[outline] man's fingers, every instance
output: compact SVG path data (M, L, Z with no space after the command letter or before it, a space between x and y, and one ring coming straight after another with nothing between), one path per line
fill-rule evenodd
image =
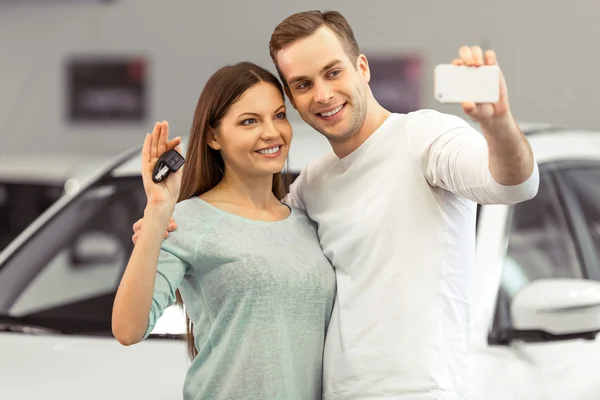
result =
M462 46L459 50L459 55L460 57L466 65L473 65L474 62L472 53L471 52L471 48L467 46Z
M135 246L137 240L139 236L139 234L137 231L136 233L132 235L132 241ZM169 234L168 230L167 232L166 230L164 234L164 239L168 238Z
M142 225L143 219L140 219L134 223L133 226L133 231L136 232L140 231Z
M480 66L484 64L483 53L482 49L478 46L474 46L471 48L471 52L475 66Z
M486 65L495 65L497 64L497 60L495 52L491 50L487 50L485 53L485 61Z
M474 117L474 114L476 110L476 104L473 102L466 102L462 104L463 110L464 112L472 117Z

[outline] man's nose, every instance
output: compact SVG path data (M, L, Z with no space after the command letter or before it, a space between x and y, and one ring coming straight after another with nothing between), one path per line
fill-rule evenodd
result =
M333 91L330 86L326 83L319 83L315 85L315 96L314 100L318 103L327 104L333 99Z

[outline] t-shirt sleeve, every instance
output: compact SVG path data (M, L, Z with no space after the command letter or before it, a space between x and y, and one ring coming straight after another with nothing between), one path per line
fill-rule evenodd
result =
M289 187L289 192L282 200L282 202L289 205L299 209L306 210L302 198L303 188L306 184L307 170L303 170L295 180Z
M536 162L528 179L521 184L510 186L500 184L493 177L489 169L489 150L485 139L482 134L469 125L466 121L456 116L437 112L432 110L426 110L415 113L407 124L407 139L411 152L418 162L425 177L430 185L444 189L460 196L481 204L512 204L533 198L537 193L539 182L539 170Z

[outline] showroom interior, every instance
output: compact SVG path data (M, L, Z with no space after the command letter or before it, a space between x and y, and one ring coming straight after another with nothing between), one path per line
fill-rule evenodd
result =
M492 2L392 1L284 1L0 0L0 400L58 399L230 399L571 400L600 400L600 383L595 368L600 361L600 104L598 1L554 3L537 0Z

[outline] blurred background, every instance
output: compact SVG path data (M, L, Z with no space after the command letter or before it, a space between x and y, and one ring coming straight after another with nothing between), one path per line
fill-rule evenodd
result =
M205 81L215 70L227 63L248 60L272 68L268 52L270 34L277 23L290 14L305 9L335 9L341 11L351 23L362 51L370 57L416 56L420 61L419 106L460 113L459 109L440 107L433 100L432 71L435 64L452 61L461 45L478 45L495 50L509 87L513 112L519 119L594 128L600 126L600 113L596 112L600 81L597 71L600 55L596 48L600 30L597 20L600 4L592 0L554 3L540 0L488 2L466 0L458 2L428 1L382 1L362 2L305 0L301 2L257 0L250 2L226 1L186 1L152 2L137 0L1 0L0 5L0 39L2 88L0 95L1 154L73 152L91 154L114 154L138 144L155 120L169 120L174 134L187 134L198 95ZM114 59L128 63L130 84L137 78L140 91L104 93L94 106L97 113L108 102L132 108L125 121L107 118L103 123L92 123L81 116L73 116L70 103L77 67L90 58L101 64Z
M459 106L437 104L433 96L433 67L453 60L462 44L494 50L507 82L512 111L531 141L540 165L542 181L537 198L513 207L479 207L477 261L473 306L471 399L600 400L600 390L595 367L600 361L600 344L595 340L600 325L600 189L600 53L598 49L600 2L593 0L562 2L505 0L501 2L465 1L270 1L26 0L0 0L0 323L0 399L178 399L187 366L180 310L168 310L157 326L151 340L129 348L121 347L110 335L110 313L115 291L131 248L131 226L142 214L145 200L136 158L144 137L158 120L168 120L172 136L187 136L198 97L207 78L223 65L248 59L275 72L267 48L273 28L289 14L310 9L338 10L349 20L362 51L370 62L374 95L386 108L400 113L426 108L463 116ZM310 160L329 150L326 140L304 124L290 106L289 115L295 134L287 171L292 180ZM159 361L168 367L160 371L152 367Z

